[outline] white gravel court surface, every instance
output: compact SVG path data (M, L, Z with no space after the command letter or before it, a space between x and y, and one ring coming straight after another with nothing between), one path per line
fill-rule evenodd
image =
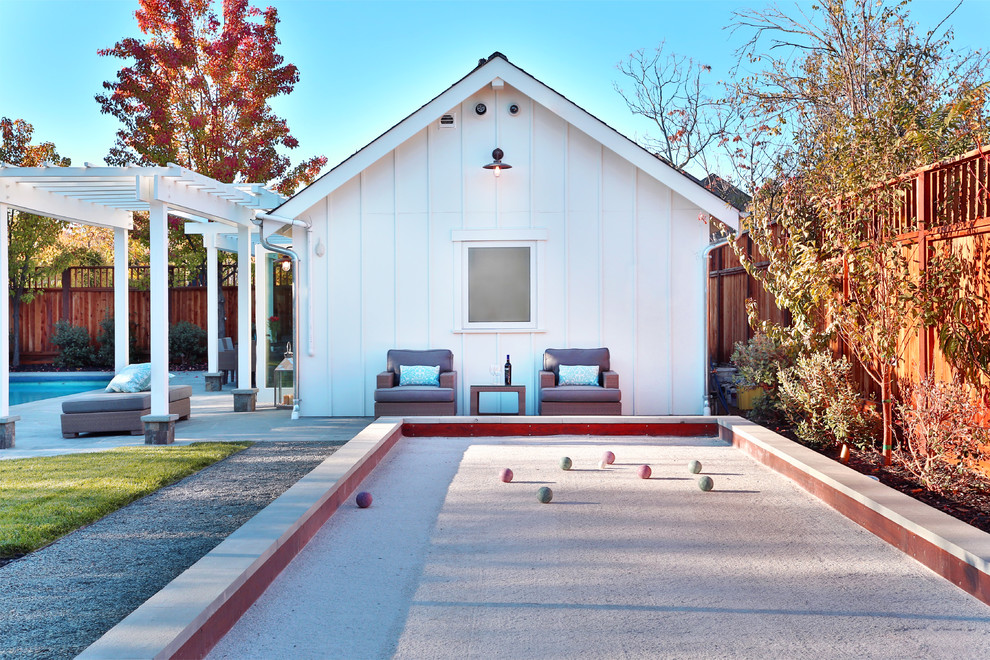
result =
M407 438L394 449L359 488L375 495L371 509L343 506L210 654L209 658L805 658L990 658L990 608L818 501L800 488L725 443L712 438L562 437L529 438ZM686 466L694 458L715 481L715 491L701 492ZM553 503L539 504L535 494L542 484L553 488ZM616 453L616 464L602 471L597 464L607 448ZM654 468L651 480L639 480L635 469L645 462ZM498 480L503 466L515 471L512 484ZM566 473L557 464L566 454L575 466Z

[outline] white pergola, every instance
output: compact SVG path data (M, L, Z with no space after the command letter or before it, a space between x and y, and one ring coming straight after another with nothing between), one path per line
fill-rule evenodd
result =
M114 268L115 370L119 370L128 364L128 279L127 232L133 227L132 212L148 211L150 219L150 292L151 300L150 331L152 372L150 416L161 422L169 416L168 379L168 261L167 220L169 213L202 223L208 258L208 368L212 373L217 371L217 235L236 233L236 251L238 255L238 337L249 338L251 330L250 312L252 233L257 231L253 222L256 211L277 207L285 198L259 184L225 184L174 164L163 167L108 167L87 165L80 167L14 167L0 164L0 276L4 289L9 290L7 216L10 209L82 224L114 228ZM0 359L0 424L17 421L9 415L9 359L7 350ZM241 340L238 352L237 386L243 390L251 387L251 342ZM9 336L9 295L0 316L0 335Z

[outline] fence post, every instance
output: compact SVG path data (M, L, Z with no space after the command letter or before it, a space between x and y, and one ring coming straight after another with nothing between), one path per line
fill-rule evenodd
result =
M66 268L62 273L62 315L61 319L71 323L72 304L71 303L71 268Z
M926 171L923 170L916 175L916 195L915 206L918 214L917 221L918 228L917 237L917 246L919 262L919 279L923 282L925 277L929 258L927 229L930 223L930 198L928 191ZM929 330L927 326L922 326L918 332L918 376L919 382L925 379L929 373Z

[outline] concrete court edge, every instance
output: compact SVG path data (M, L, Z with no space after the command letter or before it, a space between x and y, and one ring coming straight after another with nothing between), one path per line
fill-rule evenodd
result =
M990 605L990 536L944 514L946 526L964 529L979 540L980 550L974 553L934 533L914 530L915 525L891 509L889 499L926 506L881 484L870 481L869 488L884 489L888 504L880 503L842 484L843 478L868 478L752 422L738 417L572 418L566 421L561 418L463 417L419 418L405 423L402 418L382 418L375 424L383 427L381 435L365 453L252 563L170 641L152 653L135 656L133 646L126 646L128 620L184 576L180 576L84 651L79 658L203 658L212 649L330 517L403 437L451 436L566 435L648 436L669 435L684 436L717 435L768 467L786 477L850 519L982 601ZM822 472L806 464L816 461L818 456L827 470Z

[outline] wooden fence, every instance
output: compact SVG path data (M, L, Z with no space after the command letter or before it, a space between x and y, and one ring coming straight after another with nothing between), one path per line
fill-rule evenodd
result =
M113 267L73 267L52 278L40 278L30 284L36 295L30 303L20 305L20 337L21 363L31 364L50 363L59 352L50 341L53 326L58 320L67 319L73 325L85 327L94 341L100 333L100 323L106 316L113 316L114 302ZM186 320L205 329L207 325L207 290L199 270L191 273L177 267L169 267L169 325ZM130 332L139 351L146 352L150 347L150 297L147 266L130 266L129 271L129 318ZM225 315L224 336L237 337L237 321L236 264L223 264L220 273L224 302L220 305Z
M884 205L873 212L874 232L892 231L919 271L923 273L932 255L947 250L957 255L967 264L963 285L968 295L980 304L974 323L990 324L990 310L985 302L990 298L990 148L981 148L957 158L915 170L886 185L886 191L895 190L895 195L883 195ZM780 323L788 320L755 278L744 271L729 244L712 250L709 267L709 335L710 359L720 363L729 362L735 342L748 340L753 334L746 320L745 302L748 297L756 300L761 318ZM935 328L925 328L911 340L897 376L915 381L930 373L942 378L951 377L952 368L939 350ZM875 391L872 383L860 369L859 380L866 392ZM748 253L752 254L753 245L747 234L739 239ZM769 264L753 253L755 266L765 269Z

